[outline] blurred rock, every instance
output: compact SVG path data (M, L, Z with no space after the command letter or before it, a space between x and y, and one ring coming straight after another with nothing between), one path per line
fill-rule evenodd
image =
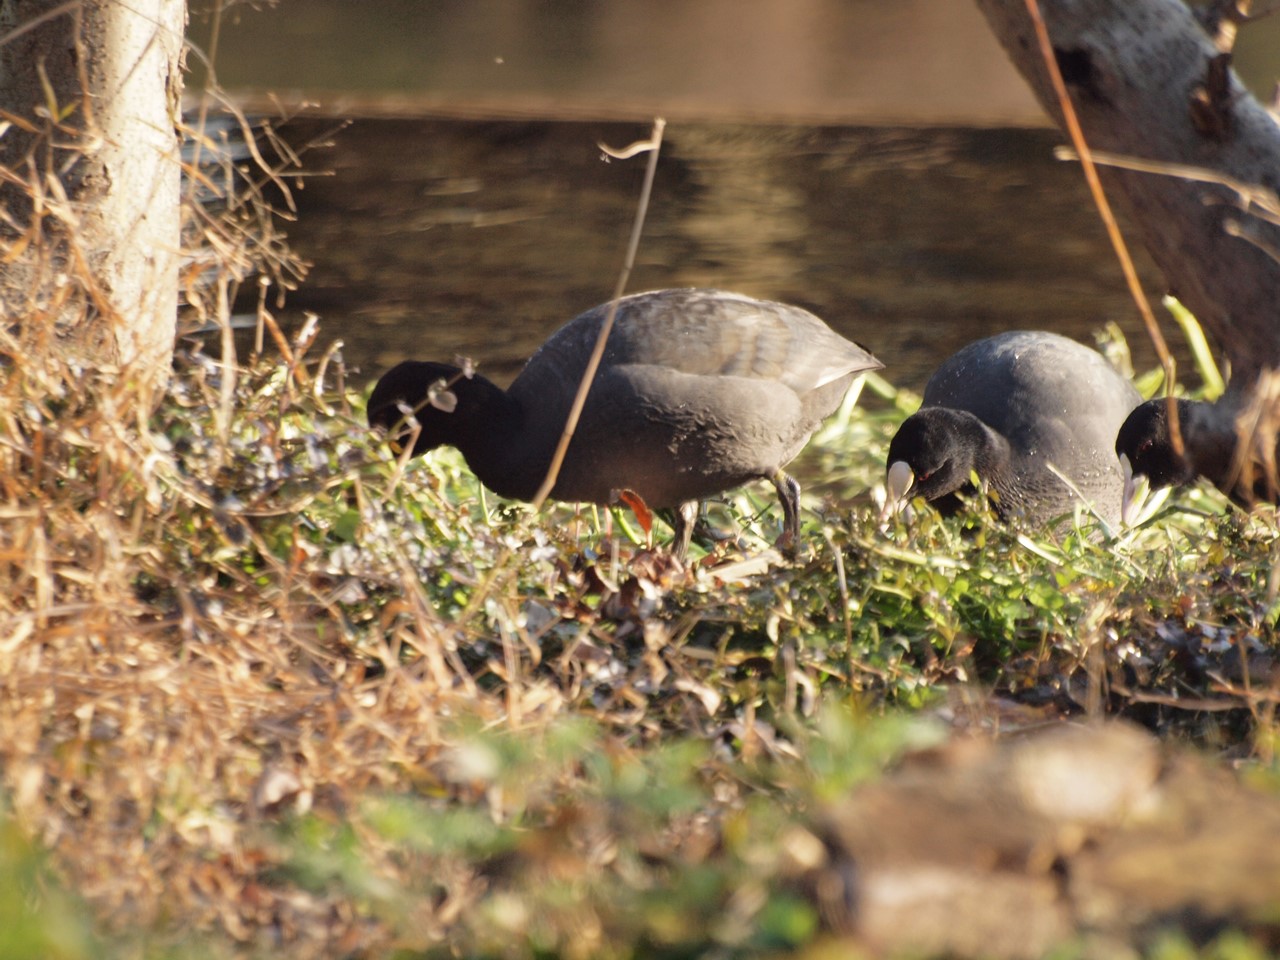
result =
M1000 741L964 739L910 757L881 781L864 787L822 813L818 831L828 844L829 860L811 873L811 887L828 924L878 953L914 952L962 957L1031 958L1069 940L1090 944L1114 956L1142 947L1154 932L1177 928L1193 939L1208 937L1227 925L1241 926L1271 943L1280 939L1280 798L1247 788L1232 774L1191 753L1163 747L1138 728L1116 723L1098 726L1065 726Z

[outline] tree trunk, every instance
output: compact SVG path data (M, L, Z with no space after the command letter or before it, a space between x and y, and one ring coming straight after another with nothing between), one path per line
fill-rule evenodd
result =
M21 332L28 343L49 343L51 334L90 348L92 359L120 363L141 378L165 377L172 352L177 308L180 243L180 99L185 0L79 0L0 0L0 83L0 108L17 119L0 140L0 164L13 175L0 183L0 205L9 222L0 224L0 254L9 262L0 296L5 315L27 325Z
M1183 0L1039 0L1056 57L1090 148L1158 162L1191 166L1275 193L1280 187L1280 125L1242 86ZM1243 211L1239 193L1224 186L1160 173L1103 169L1102 177L1109 196L1122 202L1173 293L1191 310L1230 360L1233 378L1222 414L1238 411L1263 371L1280 369L1280 228ZM1048 113L1061 124L1060 108L1051 87L1024 0L976 0L1000 41Z

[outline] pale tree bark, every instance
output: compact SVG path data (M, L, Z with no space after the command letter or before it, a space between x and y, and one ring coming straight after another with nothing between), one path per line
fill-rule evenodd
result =
M1218 49L1183 0L1039 0L1056 58L1091 148L1164 164L1188 166L1275 194L1280 190L1280 125L1243 87ZM1167 281L1169 290L1194 312L1231 364L1233 380L1220 408L1223 424L1243 406L1263 373L1280 367L1280 227L1243 209L1239 190L1185 176L1106 169L1101 174L1109 196L1119 201ZM1061 125L1062 117L1037 44L1025 0L976 0L1003 46L1048 113Z
M8 321L56 327L57 340L92 344L102 362L123 364L134 377L165 377L172 353L177 309L180 244L180 113L182 44L186 15L184 0L0 0L0 106L14 121L0 139L0 163L8 173L0 184L0 251L8 262L0 289L0 304ZM23 339L50 342L55 330L27 330Z

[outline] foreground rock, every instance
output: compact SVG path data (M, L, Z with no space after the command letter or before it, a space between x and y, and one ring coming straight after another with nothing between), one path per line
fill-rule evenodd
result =
M1237 777L1188 752L1166 749L1137 728L1115 724L1097 727L1067 727L999 742L968 740L914 756L894 772L829 809L820 819L829 857L809 878L827 923L875 951L997 958L1039 957L1056 944L1081 940L1101 955L1124 956L1159 932L1177 928L1193 939L1207 938L1226 926L1241 926L1275 946L1280 938L1280 798L1245 786Z

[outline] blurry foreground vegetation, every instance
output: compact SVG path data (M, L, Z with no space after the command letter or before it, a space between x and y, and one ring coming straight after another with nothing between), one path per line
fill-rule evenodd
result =
M889 436L917 400L873 379L862 404L830 421L797 467L806 484L805 550L797 564L770 563L780 512L762 488L714 504L688 570L646 542L630 514L557 506L541 515L489 498L451 451L403 463L363 428L361 382L348 383L339 350L310 329L287 340L262 299L258 344L230 366L232 335L181 350L169 391L153 415L139 417L129 376L64 352L34 318L0 334L0 957L589 957L849 955L824 880L823 816L906 754L966 736L1035 730L1065 718L1124 716L1275 789L1278 579L1275 513L1228 510L1215 492L1182 493L1139 530L1103 531L1086 515L1043 533L1001 528L983 509L946 521L927 510L882 529L874 500ZM234 289L256 272L287 286L299 271L252 202L212 211L203 194L187 213L192 248L217 250L214 281L186 289L197 318L225 327ZM1276 917L1257 916L1240 928L1156 923L1134 947L1143 956L1263 957ZM224 186L261 195L227 164ZM1055 956L1089 956L1096 946L1084 942Z

